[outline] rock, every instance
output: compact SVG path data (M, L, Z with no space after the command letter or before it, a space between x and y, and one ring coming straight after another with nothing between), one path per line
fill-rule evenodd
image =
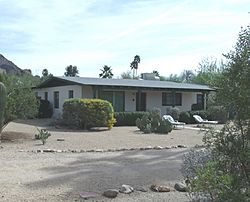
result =
M96 149L95 152L103 152L103 150L101 149Z
M154 148L152 146L148 146L144 149L146 150L150 150Z
M55 152L57 150L51 149L44 149L43 152Z
M165 149L171 149L171 147L167 146L166 145Z
M114 189L109 189L105 191L104 190L103 196L107 197L108 198L113 198L117 197L117 196L119 192L118 190Z
M84 199L95 198L99 195L98 194L94 192L81 192L80 195L80 197Z
M122 185L122 187L118 190L122 193L129 194L133 192L134 190L134 188L132 186L128 185L124 185L126 184Z
M62 153L64 151L60 150L57 150L57 153Z
M138 187L134 189L137 191L144 192L146 192L149 190L146 188L142 187Z
M60 139L57 139L57 141L64 141L66 140L62 138L58 138Z
M174 187L177 191L183 192L187 192L187 188L185 184L181 183L176 183Z
M178 148L186 148L186 146L184 145L177 145Z
M170 192L170 188L168 186L164 185L156 184L152 184L150 188L151 188L152 191L157 192Z
M158 150L162 150L164 148L160 146L155 146L154 149Z

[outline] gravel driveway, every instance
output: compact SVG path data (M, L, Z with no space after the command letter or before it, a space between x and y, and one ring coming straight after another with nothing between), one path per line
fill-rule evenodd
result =
M8 139L12 141L3 140L1 144L0 171L0 201L85 201L79 197L79 193L86 191L93 191L98 193L98 198L92 201L115 201L120 202L131 201L164 201L181 202L188 201L188 197L184 194L173 190L174 183L183 179L179 170L182 160L183 153L187 152L189 148L161 150L110 152L96 153L92 152L86 153L34 153L29 151L46 148L55 149L98 149L137 148L149 146L169 146L182 144L191 147L197 144L202 144L202 133L196 130L187 129L175 130L166 135L147 134L143 134L134 127L115 127L109 131L98 131L90 132L59 129L51 126L50 120L31 120L12 122L5 128L2 135L4 139ZM153 182L158 182L166 184L172 188L172 191L168 193L156 193L149 191L145 193L137 191L129 195L119 194L116 199L110 200L102 197L101 194L104 190L111 188L118 188L123 184L128 184L134 187L143 187L148 188ZM52 134L45 146L42 146L40 142L33 139L35 133L37 133L36 127L43 128L47 128ZM57 141L58 137L65 141ZM24 149L24 153L19 151Z

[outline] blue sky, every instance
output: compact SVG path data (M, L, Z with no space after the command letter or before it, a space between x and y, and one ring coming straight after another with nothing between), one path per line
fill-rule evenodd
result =
M236 41L241 27L246 27L250 21L250 5L249 0L212 0L208 1L186 0L107 0L0 0L0 53L23 69L31 69L34 74L40 74L45 67L53 74L57 76L63 75L66 65L77 65L81 76L98 77L101 68L105 65L111 66L116 79L123 72L130 70L130 63L135 55L139 55L141 59L138 72L151 72L156 69L161 75L166 76L173 74L178 74L185 69L195 70L203 58L212 57L220 59L222 54L231 50Z

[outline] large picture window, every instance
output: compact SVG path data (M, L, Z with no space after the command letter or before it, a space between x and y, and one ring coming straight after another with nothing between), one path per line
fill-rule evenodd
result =
M162 95L162 106L182 106L182 94L180 93L169 93L163 92ZM176 97L173 97L174 96Z
M59 93L60 92L56 91L54 93L54 108L59 108Z

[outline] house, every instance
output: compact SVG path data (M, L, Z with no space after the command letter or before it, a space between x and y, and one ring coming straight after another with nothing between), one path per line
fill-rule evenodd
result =
M34 89L38 97L49 101L52 103L54 110L54 117L58 117L61 115L65 99L72 98L98 98L110 101L113 105L115 111L126 111L130 112L137 111L144 111L152 109L156 107L161 109L162 113L166 113L166 108L170 106L177 106L181 110L186 111L191 110L191 106L194 104L201 104L206 108L206 96L209 92L215 90L205 85L201 85L154 80L143 80L121 79L85 78L87 77L50 77Z

